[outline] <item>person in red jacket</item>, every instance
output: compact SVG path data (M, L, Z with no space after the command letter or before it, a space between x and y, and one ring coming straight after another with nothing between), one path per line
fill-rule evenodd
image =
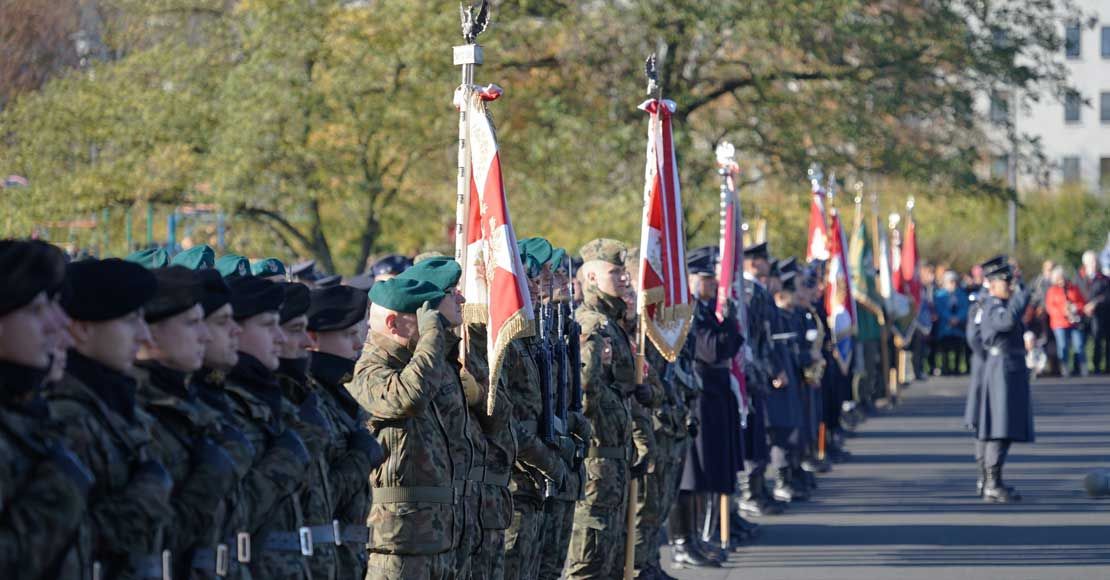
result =
M1049 317L1049 324L1055 336L1062 376L1070 376L1071 367L1068 363L1070 350L1075 352L1076 366L1081 376L1087 376L1088 372L1085 359L1085 339L1082 323L1084 314L1085 300L1079 289L1068 281L1061 266L1057 266L1052 271L1052 285L1047 291L1045 299L1045 307Z

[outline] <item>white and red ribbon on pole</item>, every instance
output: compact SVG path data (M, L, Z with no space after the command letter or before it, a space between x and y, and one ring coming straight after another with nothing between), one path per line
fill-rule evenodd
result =
M825 193L817 180L812 180L812 198L810 214L806 259L807 263L816 260L828 261L830 256L828 226L826 222L826 214L824 205Z
M486 104L500 97L503 91L495 85L484 87L460 87L455 94L455 105L466 113L466 135L469 158L470 187L466 202L463 238L466 245L463 255L461 288L467 301L464 307L464 318L467 323L487 324L487 349L490 371L488 410L492 413L494 397L505 353L511 340L534 333L534 313L527 287L527 278L519 254L502 177L502 169L495 129Z
M693 309L687 279L684 224L680 184L672 134L672 118L676 105L672 100L650 99L638 107L650 115L648 134L644 203L644 216L641 235L639 279L637 283L638 309L646 335L666 359L673 362L684 344L692 319Z
M732 300L736 307L739 332L747 338L747 319L744 299L743 254L742 212L736 186L736 178L739 174L739 167L735 160L735 149L731 144L723 143L717 150L717 159L722 180L721 191L722 214L721 218L720 269L716 312L719 320L724 320L727 303ZM730 363L730 386L738 399L742 427L746 426L749 406L745 375L743 369L746 348L739 350Z
M827 267L827 283L825 297L828 327L834 344L834 356L844 373L849 372L854 346L854 337L856 329L856 315L846 251L847 244L838 214L835 210L831 213L829 231L829 259Z

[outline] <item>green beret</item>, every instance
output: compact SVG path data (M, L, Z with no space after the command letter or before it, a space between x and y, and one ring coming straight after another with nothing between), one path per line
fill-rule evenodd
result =
M272 276L286 276L286 269L283 263L276 258L266 258L254 262L251 266L251 274L255 276L269 277Z
M566 250L562 248L554 248L553 251L551 261L551 268L553 271L561 268L566 269L566 265L564 263L564 259L566 258L567 254Z
M172 265L180 265L193 270L209 269L214 268L215 258L215 253L213 249L205 244L199 246L195 246L176 255L172 261Z
M136 263L150 270L167 267L170 263L169 257L165 250L158 248L149 248L149 249L137 251L127 256L125 260L131 262Z
M246 277L251 275L251 269L249 260L241 255L233 254L226 254L215 261L215 269L226 279L237 277Z
M543 266L536 257L528 253L522 253L521 258L526 274L529 278L537 278L542 272Z
M443 292L447 292L451 288L457 286L462 274L461 268L457 262L450 258L440 257L427 259L413 266L397 277L430 282Z
M517 241L518 249L522 255L526 253L535 258L541 267L549 263L553 256L553 247L546 239L538 237L532 237Z
M445 295L444 291L431 282L409 278L396 277L375 284L369 294L369 298L372 303L396 312L405 313L415 313L425 302L429 302L432 306L437 306Z
M584 262L597 261L602 261L623 267L626 255L628 250L625 244L617 240L605 238L598 238L587 243L580 249L580 254Z

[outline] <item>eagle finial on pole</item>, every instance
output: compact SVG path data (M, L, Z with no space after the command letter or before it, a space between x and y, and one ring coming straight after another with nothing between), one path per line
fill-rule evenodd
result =
M487 27L489 20L489 4L487 0L483 0L477 7L460 4L461 22L463 35L467 44L475 44L478 37Z

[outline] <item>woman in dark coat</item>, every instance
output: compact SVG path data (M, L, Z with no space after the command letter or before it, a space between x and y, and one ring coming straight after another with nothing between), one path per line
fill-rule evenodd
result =
M984 470L983 496L986 501L1004 503L1021 498L1014 490L1005 486L1002 481L1002 470L1011 442L1033 442L1035 438L1028 368L1025 361L1024 328L1022 315L1028 302L1028 296L1022 287L1012 287L1013 273L1009 265L1003 265L987 272L990 296L983 301L979 323L980 332L985 356L980 375L976 455Z

